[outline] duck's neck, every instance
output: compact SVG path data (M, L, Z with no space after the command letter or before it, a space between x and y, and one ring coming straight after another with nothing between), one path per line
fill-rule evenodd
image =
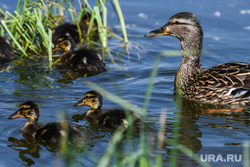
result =
M101 110L100 108L96 109L91 108L87 113L85 117L87 120L88 121L92 121L97 117Z
M201 38L197 40L197 38L191 39L189 37L189 40L181 40L182 54L182 61L180 66L177 72L175 79L175 90L179 93L181 93L187 84L194 76L203 71L203 69L200 63L200 58L202 50L202 38Z
M37 123L37 119L35 120L30 120L26 123L22 129L22 132L25 134L27 134L33 137L35 137L35 134L39 127L39 125Z

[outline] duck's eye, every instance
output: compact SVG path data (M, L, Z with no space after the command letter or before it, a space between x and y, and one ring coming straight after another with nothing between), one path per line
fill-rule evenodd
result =
M177 21L176 21L173 23L179 25L182 24L181 22Z
M33 113L30 111L29 110L28 115L31 115Z

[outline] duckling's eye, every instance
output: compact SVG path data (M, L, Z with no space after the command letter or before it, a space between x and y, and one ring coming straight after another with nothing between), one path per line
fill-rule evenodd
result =
M66 45L70 45L71 44L69 40L66 40L65 43Z
M28 115L31 115L33 113L30 111L29 110Z

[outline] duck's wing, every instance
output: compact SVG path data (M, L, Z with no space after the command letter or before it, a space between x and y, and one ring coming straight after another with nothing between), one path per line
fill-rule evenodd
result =
M203 72L195 77L191 81L187 87L186 94L185 95L192 99L196 100L212 102L229 104L230 103L245 103L250 101L250 64L237 62L235 63L229 63L219 64L208 69Z

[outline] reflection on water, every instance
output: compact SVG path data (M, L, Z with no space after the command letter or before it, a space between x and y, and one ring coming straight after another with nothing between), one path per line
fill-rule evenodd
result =
M43 62L42 58L41 60L37 60L40 62L29 60L21 60L13 65L12 69L13 73L16 77L15 82L26 86L30 88L31 89L37 89L42 86L49 87L51 86L52 81L53 82L48 76L50 72L47 67L43 67L43 64L46 64L46 62ZM53 86L51 87L52 89L53 87Z
M30 166L34 164L36 163L27 155L31 155L34 158L39 158L40 156L39 151L41 148L35 140L31 140L31 139L28 140L24 139L20 139L20 140L13 137L9 137L8 140L9 141L13 143L7 146L10 147L19 152L19 158L23 161L25 166Z
M72 116L72 118L74 122L78 122L84 119L85 119L85 117L86 113L82 113L84 114L76 114Z
M199 156L206 153L215 155L216 154L230 154L242 154L242 142L238 143L238 139L236 142L231 142L227 143L227 140L224 140L223 136L224 137L229 136L234 132L236 136L238 135L236 131L241 128L241 130L245 129L246 127L241 127L237 124L249 125L250 122L248 118L249 114L248 112L221 112L212 114L206 114L206 110L214 109L225 108L225 106L221 106L205 104L199 103L185 99L181 98L182 97L175 92L175 101L177 105L177 111L180 110L180 116L179 136L178 140L180 144L188 148L192 151ZM215 129L212 131L218 131L217 134L224 133L222 137L217 137L220 135L215 135L214 140L208 140L211 146L209 147L206 145L209 144L201 141L205 134L204 131L204 127L209 128ZM194 165L198 165L196 161L193 160L189 157L182 153L178 157L178 164L182 166L186 164ZM205 119L206 117L209 121L214 120L214 122L203 124L202 126L200 125L201 119ZM223 161L218 162L209 162L217 165L224 165ZM218 146L216 139L223 141L222 145ZM235 147L227 148L226 152L223 146L241 146L239 147ZM235 165L242 165L242 160ZM203 152L203 148L205 148L206 152ZM178 112L175 113L178 114Z

